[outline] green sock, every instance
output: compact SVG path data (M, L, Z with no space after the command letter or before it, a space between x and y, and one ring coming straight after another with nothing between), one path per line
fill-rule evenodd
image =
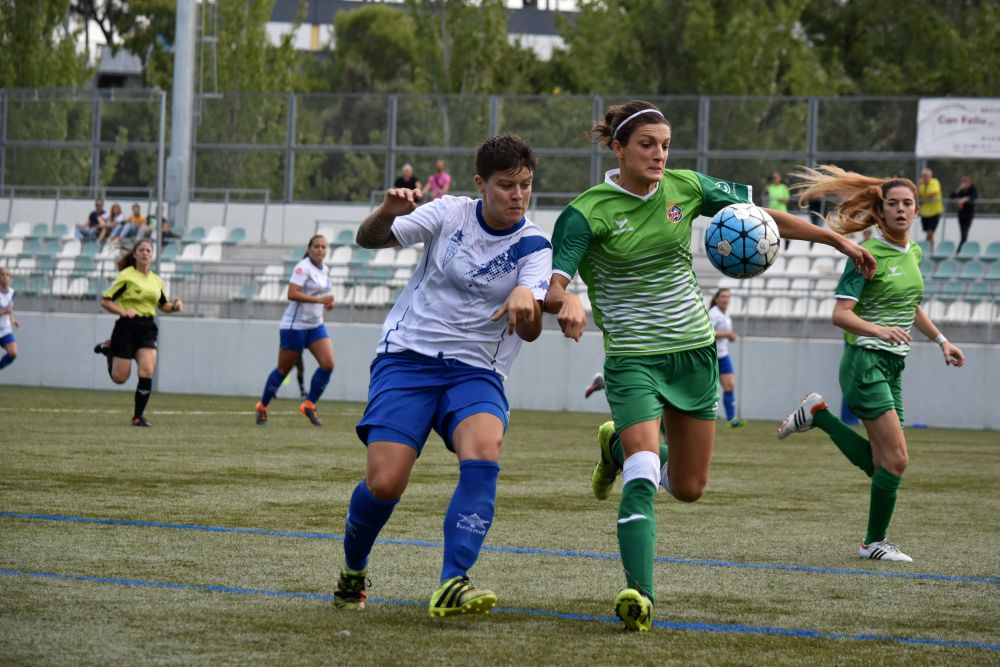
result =
M813 419L816 426L829 435L841 452L855 465L864 471L867 476L872 477L874 469L870 442L842 421L827 409L820 409L815 412Z
M624 465L624 454L621 442L617 432L615 432L610 441L610 450L613 458L620 468ZM667 463L668 457L668 447L665 443L661 443L659 454L661 469Z
M653 590L653 567L656 536L656 527L653 503L656 493L656 486L645 479L633 479L624 486L619 508L617 530L620 551L625 572L627 586L635 589L646 595L651 601L655 602Z
M901 478L891 473L879 466L872 475L871 488L871 495L868 526L865 544L880 541L885 539L888 526L893 514Z

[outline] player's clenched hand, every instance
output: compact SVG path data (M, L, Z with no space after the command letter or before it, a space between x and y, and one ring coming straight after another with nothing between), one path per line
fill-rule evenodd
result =
M946 365L952 365L956 367L960 367L964 364L965 358L961 350L956 346L951 343L946 341L941 346L945 359Z
M876 262L872 254L865 248L847 239L846 245L843 249L844 254L852 261L857 271L863 275L866 279L870 279L875 274L876 266Z
M567 292L563 295L562 304L557 314L557 320L565 336L578 342L584 331L586 324L586 314L581 301L577 295Z
M898 327L879 327L876 336L882 341L894 344L908 344L912 339L908 332Z
M508 296L491 317L491 321L498 321L506 314L508 318L508 335L512 335L518 322L533 322L535 315L535 299L531 290L523 286L517 286Z

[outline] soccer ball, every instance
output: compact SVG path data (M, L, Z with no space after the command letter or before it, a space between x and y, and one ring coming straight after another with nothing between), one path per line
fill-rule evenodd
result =
M778 254L780 239L775 221L764 209L752 204L733 204L719 211L712 219L705 232L705 246L708 257L714 266L725 275L740 279L752 277L762 273L773 264Z

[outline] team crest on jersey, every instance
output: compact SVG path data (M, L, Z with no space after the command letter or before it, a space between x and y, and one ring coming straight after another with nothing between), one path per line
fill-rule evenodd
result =
M672 223L677 224L681 220L683 216L683 212L680 206L676 203L673 203L668 206L667 213L667 217Z
M300 275L304 272L303 271L302 267L297 267L295 270L295 275Z
M449 244L446 249L442 265L442 268L448 264L455 255L463 240L463 233L461 229L457 229L452 235L449 240Z

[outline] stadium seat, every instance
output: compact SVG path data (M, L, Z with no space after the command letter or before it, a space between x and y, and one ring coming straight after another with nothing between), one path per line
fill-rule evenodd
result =
M925 256L920 263L920 270L925 279L930 278L934 271L934 262Z
M963 298L965 294L965 284L957 281L950 281L946 282L934 282L932 293L935 298L944 301L951 301Z
M11 226L10 224L5 222L6 223L0 223L0 240L5 239L9 235Z
M810 271L810 259L804 256L790 257L784 271L785 275L797 276L807 275Z
M255 300L263 302L276 302L286 300L286 285L280 282L264 282L260 287Z
M767 270L766 275L773 277L785 274L785 268L787 260L783 257L779 255L771 266Z
M409 281L412 276L413 271L412 268L406 267L400 267L395 269L392 277L389 282L390 285L399 286L405 286Z
M328 274L331 282L336 283L343 284L348 281L349 273L349 268L345 265L335 265L330 266Z
M249 282L242 285L236 293L230 299L237 302L246 302L252 300L257 293L257 284L253 282Z
M369 263L370 266L386 266L391 267L395 265L396 252L396 248L380 248L375 251Z
M950 280L958 275L958 263L952 259L944 259L938 263L938 264L932 277L936 280Z
M205 238L206 232L203 227L193 227L185 233L181 239L182 243L196 243Z
M410 247L400 248L396 254L395 265L397 267L404 267L411 268L415 266L417 262L419 254L417 249L411 246Z
M346 245L333 247L327 259L327 263L332 266L347 266L351 261L353 254L353 247Z
M57 259L54 269L56 276L72 276L76 271L76 263L75 259L69 258Z
M829 295L833 295L839 282L837 279L831 278L822 278L817 280L813 288L815 292L824 296Z
M206 245L205 244L200 260L207 262L219 262L222 258L222 243L211 243Z
M176 243L171 243L164 246L161 258L161 261L176 259L180 253L180 246Z
M65 242L62 247L56 255L57 258L76 258L81 252L82 244L80 240L74 239Z
M96 257L101 248L96 242L81 242L80 251L80 256L91 257Z
M818 299L812 299L808 306L808 315L811 319L826 320L830 320L836 303L836 298L832 297L826 297Z
M930 252L930 245L928 241L924 240L919 240L921 241L917 241L917 244L920 248L922 252L922 257L928 257Z
M338 245L355 245L356 231L349 229L342 229L337 235L335 243Z
M365 305L380 307L390 304L391 292L389 286L383 284L371 286L368 292Z
M932 299L921 304L928 316L933 320L939 320L943 318L946 312L947 305L943 301L936 299Z
M4 245L3 249L0 252L0 257L8 257L15 258L20 255L25 241L21 238L9 238Z
M1000 242L994 242L989 244L986 249L981 258L982 261L987 262L993 262L1000 259Z
M305 245L300 245L292 248L286 256L284 261L288 262L295 263L301 260L305 256L307 249Z
M99 259L110 259L117 260L121 253L120 247L113 243L106 243L104 246L99 248L95 256ZM92 245L97 245L96 243Z
M766 290L770 293L780 296L786 294L790 288L790 279L783 277L774 277L766 279Z
M961 280L977 280L983 277L985 265L976 258L965 263L957 277Z
M23 239L30 236L32 225L32 223L20 221L13 223L9 232L6 236L9 239Z
M190 243L184 246L180 254L177 258L178 261L200 261L202 252L202 246L198 243Z
M53 225L52 231L50 237L51 238L59 240L70 240L75 238L69 224L58 223Z
M981 253L981 247L979 243L975 241L968 241L962 246L961 250L957 253L956 257L961 260L966 260L977 259Z
M730 303L726 313L731 317L736 317L743 314L743 298L734 294L730 298Z
M29 238L42 239L49 239L50 235L49 227L47 223L36 223L32 225L31 233L29 234Z
M967 301L957 300L949 304L944 317L944 321L959 323L971 320L972 307Z
M982 323L991 322L994 318L994 312L997 307L995 302L983 300L973 306L969 321L977 323Z
M955 241L945 240L939 242L936 246L934 251L931 255L931 259L947 259L955 254L956 246Z
M1000 262L995 262L990 264L989 268L986 272L984 279L992 281L1000 281ZM6 248L4 252L6 253Z
M996 295L996 289L992 283L980 280L972 283L968 286L967 295L968 299L972 301L983 301L995 299Z
M74 270L74 274L78 277L86 276L95 270L95 262L93 258L87 257L79 257L74 260L75 265Z
M352 266L361 266L369 264L374 256L374 252L370 249L362 248L355 249L349 264Z
M822 257L818 257L812 261L809 273L816 275L827 275L835 273L835 265L833 257L824 256Z
M747 313L752 317L762 317L766 315L768 308L768 301L766 297L756 295L748 298L747 303Z
M236 245L246 240L246 229L239 227L235 227L229 231L228 235L224 241L224 245Z
M813 282L811 278L803 277L798 278L792 278L790 284L790 291L794 294L799 294L811 292L813 286Z
M35 256L50 255L46 243L43 239L34 237L29 237L24 240L24 244L21 253L27 255Z
M207 233L201 241L203 244L219 244L226 240L227 234L227 230L224 226L218 225L212 227Z
M772 297L769 301L766 313L768 317L787 318L791 316L793 305L793 300L788 297L781 296L779 297Z

